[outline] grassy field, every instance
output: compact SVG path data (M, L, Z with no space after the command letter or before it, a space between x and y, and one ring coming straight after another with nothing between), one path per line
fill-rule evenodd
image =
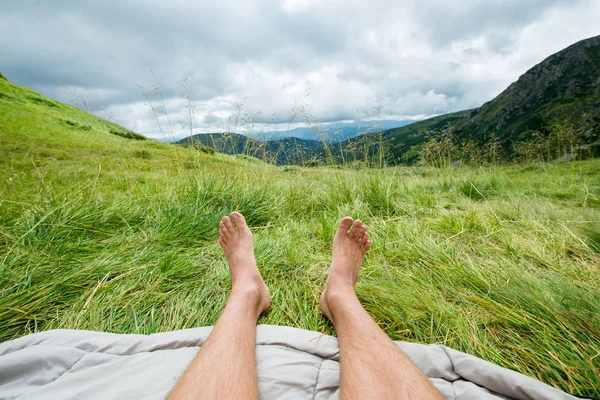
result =
M150 141L126 139L111 131L117 128L70 107L47 100L30 100L30 93L0 80L0 341L39 331L58 328L99 330L122 333L150 333L213 324L224 305L230 283L226 263L217 241L217 223L223 215L237 209L245 214L254 232L259 268L272 293L272 306L258 323L293 326L333 334L332 326L319 314L318 299L328 271L330 244L337 220L348 214L369 224L373 244L358 280L358 295L370 314L393 339L446 345L531 376L571 393L599 397L600 388L600 161L443 170L420 168L363 169L276 167L253 160L204 153Z

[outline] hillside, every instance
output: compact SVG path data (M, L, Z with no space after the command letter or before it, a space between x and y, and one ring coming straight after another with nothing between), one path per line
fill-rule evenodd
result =
M380 149L380 138L383 144L382 148L386 164L412 164L418 161L420 146L427 140L432 133L447 127L453 126L467 120L470 116L473 110L467 110L434 117L402 127L353 138L342 143L343 155L346 160L351 160L355 159L364 160L365 153L371 158L378 158ZM337 157L341 158L339 148L333 148Z
M417 161L421 146L429 137L438 135L443 128L447 128L460 141L471 139L480 146L485 144L492 134L498 138L509 159L515 145L524 141L532 140L532 132L538 131L545 137L566 125L573 127L581 143L598 143L600 136L600 35L577 43L549 57L528 71L499 95L479 108L444 115L399 128L385 131L381 134L386 164L411 163ZM343 142L346 155L355 153L362 160L367 153L370 157L378 157L380 134L374 133L363 137L359 137Z
M131 131L118 125L54 100L48 98L28 89L13 84L0 74L0 116L0 129L7 131L14 129L17 124L22 130L22 124L43 121L43 127L48 133L68 131L74 133L82 133L89 136L102 135L109 135L138 140L146 140L146 137ZM10 151L8 147L2 146L2 152Z
M577 43L549 57L529 70L498 96L477 109L448 114L405 127L383 132L387 162L392 164L416 161L421 144L428 139L427 133L434 137L443 128L448 128L460 140L472 139L479 145L485 144L492 134L498 138L509 158L515 145L523 141L531 140L532 132L536 131L546 136L566 125L573 127L582 143L596 143L600 137L600 35ZM379 139L377 134L370 134L371 148L376 148ZM350 146L354 141L345 142Z
M278 167L253 160L145 140L127 139L128 131L82 111L48 99L29 90L0 81L0 341L51 329L81 329L143 334L212 325L224 306L230 283L223 253L217 242L219 220L234 209L244 213L253 231L258 265L272 295L271 307L258 323L290 326L334 334L333 326L319 313L318 299L326 279L336 221L347 214L367 223L373 243L358 279L357 294L371 316L394 340L439 343L531 376L574 394L600 397L597 357L600 347L600 160L502 167L439 170L423 167L372 169Z
M492 134L498 138L509 158L514 146L520 142L531 140L532 131L539 131L543 136L547 136L564 124L572 126L582 143L596 143L600 137L600 35L577 43L549 57L528 71L493 100L476 109L447 114L396 129L384 131L382 135L385 159L388 164L411 163L417 161L421 145L431 136L436 136L443 128L447 128L461 141L472 139L480 146L485 144ZM374 133L363 137L353 138L343 143L346 152L351 153L362 145L362 151L355 152L362 159L366 148L370 157L376 157L379 150L380 134Z
M549 57L525 73L497 97L472 113L471 118L458 126L457 131L460 135L481 138L493 131L502 141L511 142L527 139L527 131L540 131L548 134L561 122L571 123L588 141L598 140L600 130L600 35L577 43Z

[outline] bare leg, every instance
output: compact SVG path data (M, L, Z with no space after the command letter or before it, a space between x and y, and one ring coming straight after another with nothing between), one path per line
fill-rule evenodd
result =
M219 242L223 249L229 265L232 281L232 290L224 310L206 341L169 396L169 399L259 399L256 367L255 343L256 337L256 323L259 315L270 306L270 294L257 269L253 248L253 238L243 216L235 211L228 217L224 217L219 226L220 230Z
M326 289L322 295L320 303L323 314L331 320L337 332L340 348L340 372L341 399L443 399L439 393L419 369L399 347L387 336L362 307L354 291L357 275L365 253L370 246L366 227L360 220L354 221L348 216L340 221L333 245L333 257Z

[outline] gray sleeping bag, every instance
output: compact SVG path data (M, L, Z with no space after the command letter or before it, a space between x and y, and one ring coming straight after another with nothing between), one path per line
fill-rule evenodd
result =
M165 398L206 339L212 326L192 329L146 335L127 335L75 330L55 330L30 335L0 344L0 399L100 399ZM339 348L336 338L309 331L286 327L262 325L257 327L257 345L256 349L259 385L262 399L337 399L339 395ZM576 399L574 397L526 376L440 345L427 345L399 342L398 346L404 350L447 399Z

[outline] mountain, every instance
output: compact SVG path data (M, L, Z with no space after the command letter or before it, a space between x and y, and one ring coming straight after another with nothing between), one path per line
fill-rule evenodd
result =
M330 142L334 143L343 141L356 136L391 129L408 125L415 122L414 120L388 120L378 121L367 121L337 122L321 124L313 127L304 127L287 130L276 131L252 132L247 135L257 140L280 140L289 137L293 137L308 140L314 140Z
M534 132L540 133L538 137L546 137L567 125L578 135L582 143L594 144L597 154L600 129L600 35L579 42L547 58L529 70L499 95L479 108L452 113L425 120L403 127L386 131L380 135L372 134L362 138L353 138L343 143L345 159L351 154L367 154L371 157L376 156L382 143L387 164L413 163L418 160L421 147L430 137L439 135L444 128L460 141L473 140L478 146L484 146L493 135L499 142L507 159L511 158L515 145L532 139ZM353 150L362 146L363 152Z
M322 154L323 144L321 141L313 140L307 140L291 137L279 140L267 141L253 139L245 135L234 133L210 133L206 134L198 134L188 137L176 142L175 144L187 146L191 145L196 146L206 146L212 148L218 152L226 154L243 154L280 165L289 164L299 164L301 165Z
M287 142L273 139L264 149L268 152L293 149L293 155L287 158L279 155L275 158L279 163L294 160L326 159L333 156L339 161L372 159L384 153L386 164L409 164L418 161L422 145L432 137L440 136L442 131L451 133L459 141L471 140L477 146L484 146L494 136L509 160L517 144L560 134L561 130L568 129L575 135L581 146L595 146L595 154L599 154L600 114L600 35L576 43L544 60L529 70L494 99L475 109L456 112L413 123L405 126L355 136L328 146L317 141ZM203 143L210 146L209 142L203 139ZM307 153L299 155L303 148ZM252 142L245 142L247 148Z
M420 147L428 139L431 132L437 132L449 126L453 126L468 120L473 110L466 110L430 118L402 127L388 130L359 137L352 138L342 143L342 152L338 151L339 147L333 148L333 152L339 159L343 153L344 160L363 160L366 153L370 158L378 156L382 147L386 163L391 164L397 164L401 163L410 164L418 160Z
M457 128L457 132L479 138L493 131L502 141L512 142L523 139L527 132L533 130L548 133L560 122L573 123L583 135L590 137L597 134L600 127L600 35L579 42L547 58L539 64L530 69L498 96L472 113L471 117Z

